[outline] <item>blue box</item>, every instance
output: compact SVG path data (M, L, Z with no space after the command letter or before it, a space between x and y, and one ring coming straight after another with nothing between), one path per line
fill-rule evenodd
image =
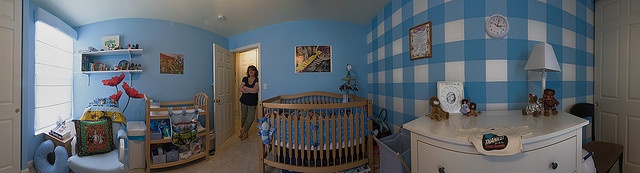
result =
M160 132L153 132L153 130L150 134L150 139L153 140L158 140L162 139L162 133Z

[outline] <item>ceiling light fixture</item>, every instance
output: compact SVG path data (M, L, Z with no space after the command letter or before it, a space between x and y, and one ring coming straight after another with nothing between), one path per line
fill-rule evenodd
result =
M217 20L219 22L223 22L225 20L225 16L221 15L218 15Z

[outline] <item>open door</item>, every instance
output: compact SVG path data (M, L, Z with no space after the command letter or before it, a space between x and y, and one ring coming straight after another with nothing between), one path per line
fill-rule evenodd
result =
M623 155L623 172L640 172L640 136L638 132L640 128L640 113L635 109L640 103L640 67L640 32L640 4L635 0L600 0L595 2L595 52L594 85L595 125L596 131L595 140L616 143L624 146ZM618 172L617 163L610 172Z
M22 1L14 0L1 1L2 6L0 9L0 63L0 79L3 79L0 83L0 146L3 146L0 150L0 173L10 173L20 172L21 164L21 119L22 115L21 106L21 79L22 37Z
M213 68L214 66L213 74L214 78L213 88L213 92L214 126L216 137L215 147L217 147L234 134L233 103L234 99L233 95L234 87L234 82L228 82L230 81L234 81L235 72L234 71L235 60L232 53L219 45L213 44Z

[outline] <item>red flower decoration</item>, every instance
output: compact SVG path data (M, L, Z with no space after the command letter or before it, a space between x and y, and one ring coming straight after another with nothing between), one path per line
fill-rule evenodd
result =
M140 93L135 89L130 87L126 82L124 82L122 88L123 86L123 88L128 96L132 98L144 98L144 94Z
M117 93L110 96L108 97L116 101L117 102L118 102L122 94L122 91L117 91Z
M103 85L108 86L116 86L122 82L122 81L125 77L125 74L123 73L120 74L122 75L112 77L111 79L107 80L102 80L103 84Z

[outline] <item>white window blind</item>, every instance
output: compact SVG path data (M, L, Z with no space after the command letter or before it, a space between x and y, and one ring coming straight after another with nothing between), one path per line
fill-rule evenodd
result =
M35 124L34 126L36 134L44 132L53 127L58 119L66 120L71 118L72 114L73 74L73 39L69 36L45 23L38 21L35 28L36 33L35 58Z

